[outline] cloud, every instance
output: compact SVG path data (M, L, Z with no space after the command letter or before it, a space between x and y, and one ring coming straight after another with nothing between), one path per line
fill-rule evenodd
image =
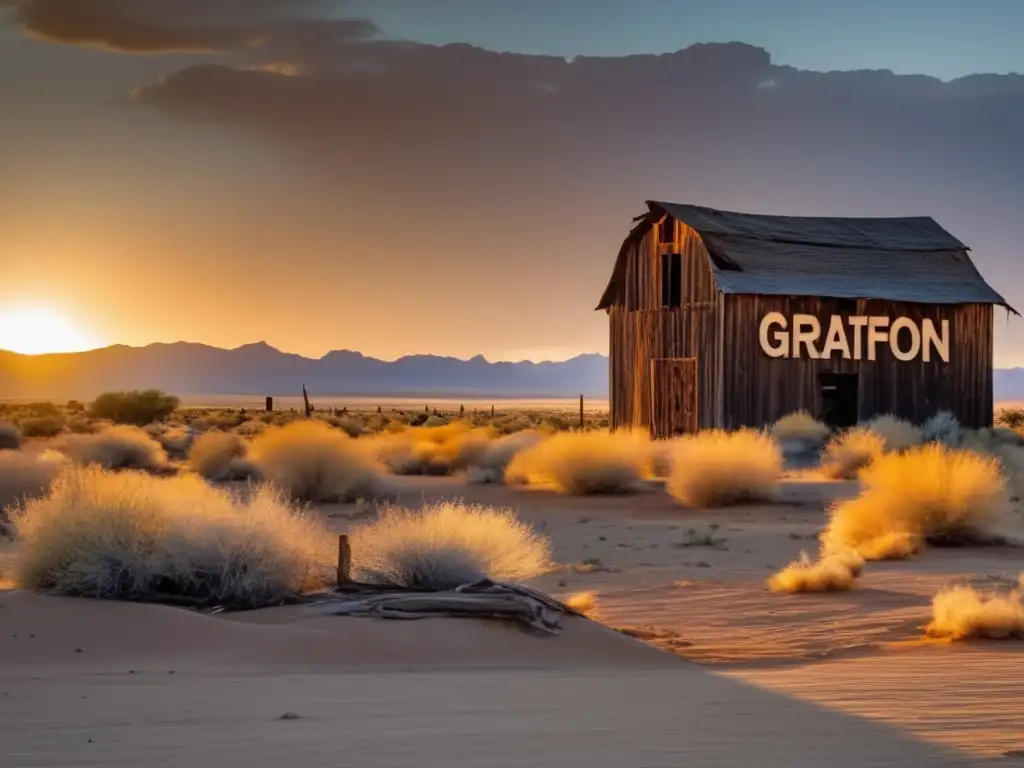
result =
M577 286L581 274L600 290L618 243L646 198L665 198L741 210L812 215L932 215L976 249L979 266L1013 304L1023 304L1011 248L1024 234L1015 206L1024 172L1024 75L976 75L949 82L883 71L811 72L774 64L767 50L740 43L696 45L671 54L572 58L496 53L464 44L433 46L377 39L370 22L317 20L312 4L293 0L67 0L16 0L19 20L29 32L54 40L126 50L206 50L247 52L252 61L225 59L172 72L134 92L134 104L270 141L345 192L346 212L368 232L387 232L385 251L415 254L432 248L466 264L497 258L564 272L549 277L552 286ZM552 288L550 305L565 306L568 300Z
M53 42L95 46L128 53L203 51L216 52L247 51L276 61L314 61L328 56L352 41L371 37L378 31L371 22L360 19L323 20L313 14L324 5L313 0L130 0L0 0L14 9L15 19L29 35Z

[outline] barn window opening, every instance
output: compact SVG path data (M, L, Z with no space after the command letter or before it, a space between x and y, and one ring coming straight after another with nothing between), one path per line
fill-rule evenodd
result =
M844 429L855 426L858 421L858 374L821 373L818 377L822 419L824 423L833 428Z
M662 306L666 308L677 308L681 306L682 281L682 260L680 252L661 255L661 278Z
M664 244L669 244L674 243L674 220L670 215L665 215L660 221L658 229L658 235L659 243Z

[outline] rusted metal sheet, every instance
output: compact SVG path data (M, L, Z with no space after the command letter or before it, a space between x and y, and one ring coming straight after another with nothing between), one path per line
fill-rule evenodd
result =
M693 434L699 430L698 407L698 378L696 358L655 358L650 361L651 403L650 433L653 438L660 439L682 434Z

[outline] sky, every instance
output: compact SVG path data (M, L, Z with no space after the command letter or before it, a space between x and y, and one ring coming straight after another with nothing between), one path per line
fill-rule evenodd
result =
M38 306L64 316L96 344L190 340L229 348L262 339L281 349L315 357L338 348L389 359L414 352L507 359L554 359L607 350L607 318L595 309L620 242L646 199L670 199L738 210L811 215L931 215L972 248L980 271L1011 304L1024 307L1024 277L1015 265L1024 230L1018 211L1024 167L1024 76L1024 51L1013 36L1024 24L1024 4L1003 0L973 2L872 0L717 0L705 2L558 0L0 0L0 320ZM1024 339L1000 310L996 325L996 364L1024 364Z

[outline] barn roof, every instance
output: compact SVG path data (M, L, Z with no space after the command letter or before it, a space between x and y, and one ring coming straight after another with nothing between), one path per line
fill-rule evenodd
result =
M870 298L894 301L941 304L990 303L1013 309L984 280L967 254L968 248L929 217L876 218L798 217L738 213L685 204L648 201L648 211L625 239L613 277L598 308L606 308L616 301L617 285L624 276L624 254L665 212L697 231L707 249L717 286L725 293L781 295L806 295L839 298Z

